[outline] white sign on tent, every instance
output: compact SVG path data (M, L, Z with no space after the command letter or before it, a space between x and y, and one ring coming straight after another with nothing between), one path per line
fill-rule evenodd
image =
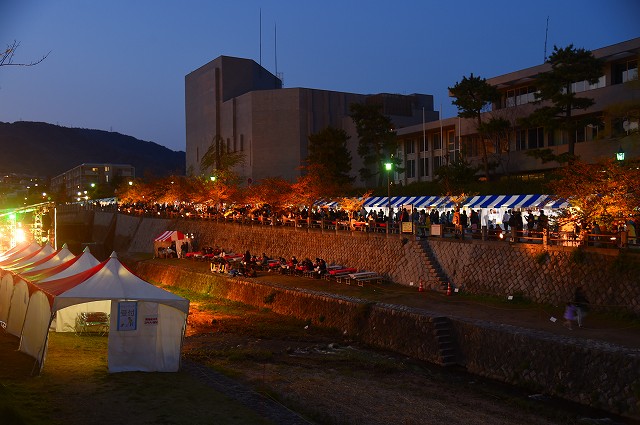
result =
M137 302L118 302L118 320L117 324L118 328L118 331L132 331L136 330L137 316Z

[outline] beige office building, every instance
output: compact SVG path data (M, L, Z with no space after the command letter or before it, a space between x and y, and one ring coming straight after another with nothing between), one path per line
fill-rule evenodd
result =
M638 79L638 58L640 54L640 37L592 51L595 57L604 59L605 63L602 77L595 85L585 81L574 82L572 90L582 93L578 96L593 98L596 104L586 110L574 110L571 115L576 119L587 116L598 117L604 124L599 126L589 125L575 130L575 153L582 161L593 162L605 157L615 158L618 153L624 153L626 158L640 158L640 143L638 139L638 116L618 117L613 118L607 111L610 106L624 102L640 100L640 90L625 83ZM502 117L510 121L513 127L509 134L489 147L489 161L496 165L491 172L492 176L516 175L525 178L536 178L559 165L556 161L545 163L526 154L533 149L549 149L555 154L568 152L567 134L542 128L524 128L518 126L518 118L528 115L540 105L534 104L535 78L538 74L550 70L549 63L534 67L487 79L488 83L497 87L502 95L500 102L492 105L491 110L483 114L483 122L493 116ZM395 180L407 184L422 181L433 181L437 167L450 163L461 155L473 165L482 165L482 150L474 120L452 117L437 121L398 129L398 156L403 159L406 172L395 175Z
M282 81L252 60L225 56L221 56L187 75L185 81L186 147L187 175L201 175L212 171L199 169L202 158L218 134L230 152L243 152L245 162L235 170L246 183L255 182L268 177L281 177L294 182L301 172L299 168L307 157L308 137L330 126L345 130L351 137L348 142L352 158L352 175L356 177L363 164L357 153L358 138L353 121L349 116L351 103L378 102L382 104L384 114L390 116L396 128L415 124L427 120L438 120L438 113L433 110L433 96L424 94L404 95L381 94L369 95L303 88L282 88ZM356 184L363 184L357 177Z

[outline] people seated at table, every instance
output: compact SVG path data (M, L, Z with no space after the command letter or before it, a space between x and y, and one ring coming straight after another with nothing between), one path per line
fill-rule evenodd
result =
M305 272L310 271L313 269L313 263L309 258L305 258L303 261L296 265L295 270L295 274L299 275L303 275Z
M160 256L163 258L177 258L177 254L175 250L170 247L168 247L163 250L163 254ZM174 247L175 249L175 244Z
M316 258L316 262L314 264L313 273L313 277L318 279L322 277L327 271L327 265L324 259L318 258Z

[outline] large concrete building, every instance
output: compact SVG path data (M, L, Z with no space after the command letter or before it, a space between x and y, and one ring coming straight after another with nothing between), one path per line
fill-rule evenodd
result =
M235 170L247 183L269 177L281 177L293 182L301 174L300 168L307 156L308 137L319 132L328 126L345 130L351 137L348 143L352 158L352 174L355 178L363 164L357 153L358 138L353 121L349 116L351 103L377 102L382 104L384 114L390 117L396 129L427 120L438 120L438 113L433 110L433 96L424 94L404 95L376 94L369 95L302 88L282 88L282 81L252 60L225 56L221 56L187 75L185 81L186 147L187 175L197 175L211 172L199 168L203 156L217 136L230 152L243 152L245 162Z
M640 158L640 142L638 138L638 114L622 117L607 112L611 106L627 102L640 102L640 90L625 83L638 79L638 58L640 54L640 37L592 51L595 57L603 59L605 63L602 76L596 84L590 84L586 81L574 82L572 89L581 97L594 98L595 104L586 110L573 110L574 120L590 116L599 118L603 125L587 125L576 130L575 154L583 161L593 162L606 157L615 158L618 152L624 152L627 158ZM556 161L545 162L526 154L535 149L549 149L556 155L568 152L567 134L559 130L552 131L544 128L525 128L519 125L518 118L526 116L541 105L535 103L535 79L538 74L550 70L550 64L545 64L487 79L488 83L498 88L501 94L500 101L492 105L491 110L483 113L483 122L493 116L507 119L513 128L500 139L489 145L489 159L495 166L490 173L494 176L514 175L525 179L542 177L546 171L560 166ZM450 163L461 155L473 165L482 166L482 148L475 120L453 117L398 129L398 156L403 159L405 172L395 175L395 180L407 184L423 181L433 181L437 167Z

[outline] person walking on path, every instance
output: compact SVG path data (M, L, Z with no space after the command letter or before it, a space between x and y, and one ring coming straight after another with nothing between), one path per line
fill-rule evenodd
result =
M578 325L581 328L583 324L583 320L586 315L588 311L588 306L589 302L588 300L582 291L582 289L579 285L575 290L573 302L575 306Z

